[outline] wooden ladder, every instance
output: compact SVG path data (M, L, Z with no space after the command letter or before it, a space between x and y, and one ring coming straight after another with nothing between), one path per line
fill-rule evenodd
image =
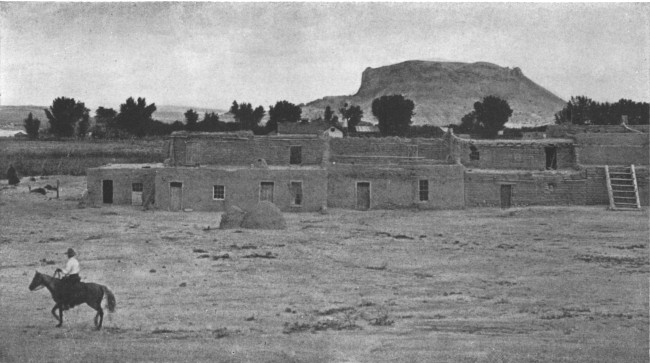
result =
M606 165L605 170L607 187L609 199L609 209L614 210L639 210L641 209L636 176L634 165L624 166L610 167Z

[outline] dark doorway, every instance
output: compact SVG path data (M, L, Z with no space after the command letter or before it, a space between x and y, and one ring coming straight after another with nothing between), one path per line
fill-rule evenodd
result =
M501 185L500 188L500 194L501 208L507 209L506 208L511 208L512 189L512 185Z
M302 162L302 152L301 154L302 147L300 146L291 146L290 149L290 164L295 165L300 165Z
M470 161L479 160L480 158L480 154L478 150L474 145L470 145Z
M170 182L170 210L174 211L178 211L182 209L182 183L178 182Z
M368 210L370 207L370 182L357 182L357 209L362 210Z
M546 161L546 169L549 170L556 170L557 168L557 147L545 147Z
M103 179L102 186L103 203L108 204L112 204L113 202L113 181L111 180L104 180Z

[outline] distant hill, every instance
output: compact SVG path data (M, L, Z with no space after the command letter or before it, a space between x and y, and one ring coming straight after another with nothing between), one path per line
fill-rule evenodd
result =
M407 61L402 63L376 68L367 68L362 74L360 88L356 94L348 96L331 96L310 102L303 106L303 116L313 118L322 113L326 106L330 105L336 111L345 103L360 105L364 112L364 120L376 122L371 111L371 104L374 99L384 95L401 94L415 103L414 124L429 124L441 126L452 124L459 124L462 117L473 110L473 104L488 95L494 95L506 100L514 111L509 123L514 126L531 126L552 123L556 112L564 107L566 102L526 77L519 68L512 69L485 62L470 63L429 61Z
M167 123L172 123L178 120L184 123L185 121L185 117L184 115L187 110L191 109L199 114L199 121L201 121L205 112L212 113L212 112L216 113L220 115L227 111L220 109L207 108L188 106L158 105L156 105L157 110L154 113L152 117L157 120ZM119 112L119 109L116 110Z
M30 112L41 121L41 127L46 126L48 122L44 110L49 108L49 106L20 105L22 106L0 106L0 128L7 129L24 129L23 125L25 117L26 119ZM199 114L199 121L202 119L205 112L214 112L220 114L224 113L225 111L218 109L205 108L188 106L180 106L156 105L157 109L153 116L154 119L167 123L172 123L177 120L185 123L185 118L184 114L188 109L192 109ZM94 118L95 110L90 110L91 124ZM114 109L119 112L119 107Z
M44 106L25 105L27 106L0 106L0 128L7 129L24 129L24 121L28 116L31 111L33 117L38 118L41 122L41 127L48 121L44 111L48 107Z

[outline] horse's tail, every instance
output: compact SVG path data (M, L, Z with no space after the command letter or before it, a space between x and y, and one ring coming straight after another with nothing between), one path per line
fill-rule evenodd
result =
M110 312L114 312L116 307L116 300L114 295L108 287L102 285L102 289L105 294L107 298L107 307L109 311Z

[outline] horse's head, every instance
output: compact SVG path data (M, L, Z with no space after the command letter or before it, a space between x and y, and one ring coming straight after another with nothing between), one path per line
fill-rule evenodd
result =
M29 289L30 291L34 291L43 287L45 287L44 282L43 275L36 271L31 283L30 282Z

